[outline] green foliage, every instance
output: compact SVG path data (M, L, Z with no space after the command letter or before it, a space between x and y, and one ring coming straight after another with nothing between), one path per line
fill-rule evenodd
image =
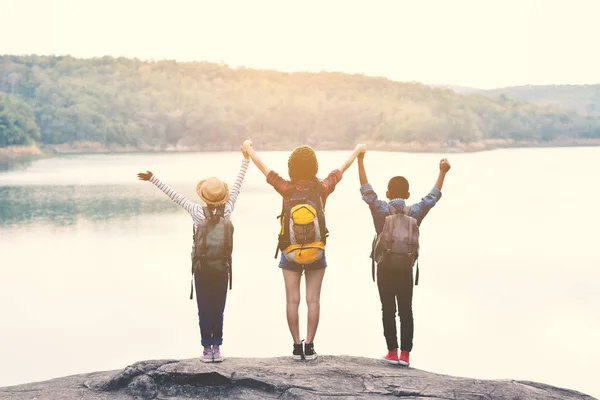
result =
M234 149L249 136L258 144L291 146L301 143L347 147L359 141L374 142L471 142L487 139L551 140L559 138L600 137L600 121L598 116L588 116L550 106L537 106L505 97L491 98L478 94L464 95L415 83L394 82L386 79L336 73L287 73L237 68L204 62L182 63L171 61L145 62L135 59L105 57L85 60L70 57L16 56L0 56L0 90L11 97L10 103L34 110L36 130L30 126L31 114L21 113L20 127L27 126L28 130L14 128L16 119L12 120L10 142L6 139L0 145L35 139L45 144L55 144L85 141L135 146L199 145L207 149Z
M0 147L5 147L13 145L24 145L33 143L33 141L40 139L40 133L35 121L34 113L30 106L22 101L0 93Z

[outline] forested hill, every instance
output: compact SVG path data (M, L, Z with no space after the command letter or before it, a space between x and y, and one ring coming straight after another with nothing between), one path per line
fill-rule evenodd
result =
M600 83L593 85L534 85L510 87L483 91L482 93L488 96L495 97L503 95L512 99L531 102L542 105L552 105L561 107L567 109L575 110L584 115L600 116Z
M87 142L138 147L193 146L209 149L234 149L246 137L271 147L288 146L302 142L325 147L348 147L360 140L369 143L467 143L490 139L511 139L527 141L549 141L568 138L600 138L600 119L553 107L538 106L502 97L494 99L478 94L461 95L450 90L435 88L417 83L401 83L385 79L338 73L287 73L239 68L233 69L223 65L202 62L182 63L171 61L146 62L135 59L118 58L78 59L70 57L23 56L0 56L0 147L31 143L52 144Z
M461 94L469 94L476 93L485 95L492 98L505 97L515 100L529 102L543 106L552 105L563 109L576 111L583 115L600 116L600 84L576 85L534 85L516 86L492 89L481 89L452 85L440 85L430 85L430 86L449 89Z

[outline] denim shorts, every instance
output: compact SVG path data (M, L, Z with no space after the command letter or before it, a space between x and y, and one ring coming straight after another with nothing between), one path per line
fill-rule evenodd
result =
M311 264L300 264L290 261L285 258L284 254L281 254L279 265L279 269L280 268L296 272L301 272L304 270L322 269L327 267L326 258L324 254L323 258Z

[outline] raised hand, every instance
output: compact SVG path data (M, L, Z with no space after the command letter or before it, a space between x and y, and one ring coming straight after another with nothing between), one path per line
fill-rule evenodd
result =
M451 165L449 161L445 158L444 158L440 160L439 167L441 172L446 173L451 169Z
M271 170L262 160L253 148L253 144L251 139L246 139L242 146L244 152L251 158L253 162L265 176L269 176Z
M243 157L247 160L249 159L249 155L247 151L246 150L242 144L240 147L241 152L242 150Z
M138 173L137 175L140 181L141 180L146 181L150 180L153 175L153 173L149 171L146 171L146 173Z
M367 148L366 144L357 144L355 151L358 151L359 154L363 154L364 157L364 154L367 150Z
M356 159L360 154L365 152L366 150L366 145L362 144L358 144L353 151L350 156L342 165L339 169L340 172L344 173Z

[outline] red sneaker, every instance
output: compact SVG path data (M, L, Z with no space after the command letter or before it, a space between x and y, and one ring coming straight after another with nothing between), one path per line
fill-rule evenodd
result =
M406 366L409 366L409 358L410 352L408 351L401 351L400 357L398 361L398 364Z
M382 357L382 359L389 363L394 364L398 364L398 349L393 349L395 350L390 350L386 355Z

